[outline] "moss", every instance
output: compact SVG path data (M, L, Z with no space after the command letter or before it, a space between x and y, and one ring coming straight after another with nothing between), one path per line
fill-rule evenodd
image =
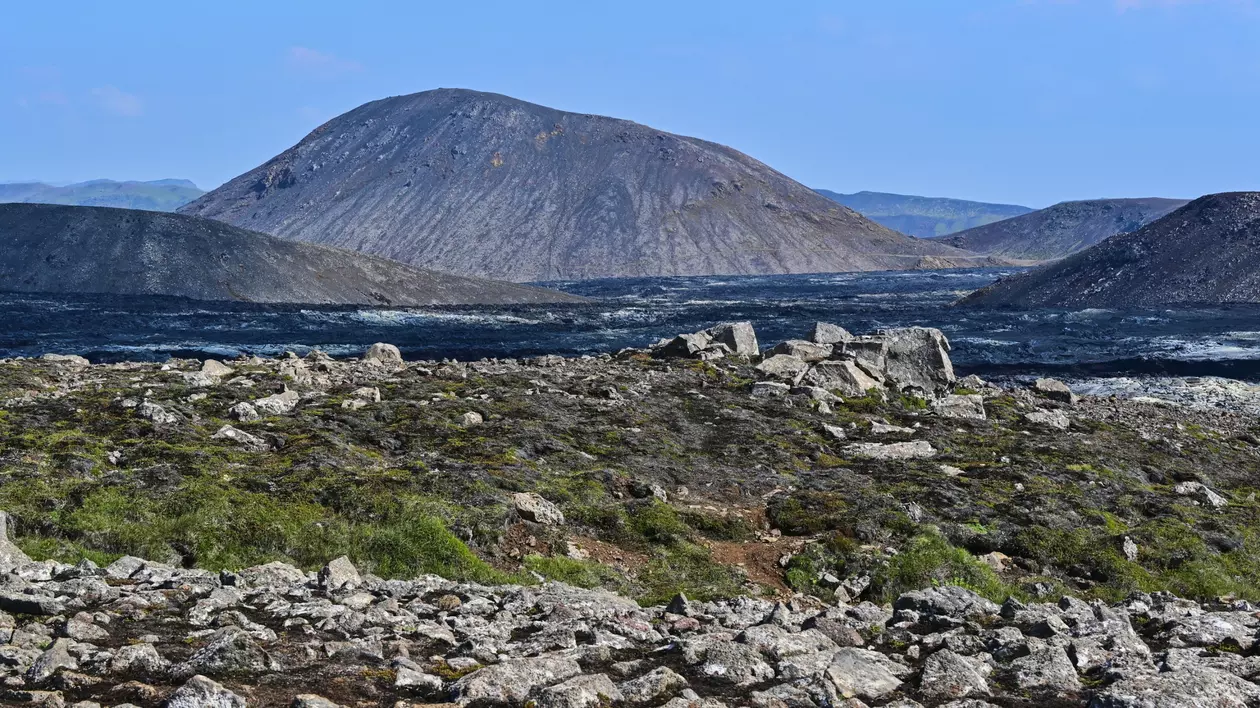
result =
M660 544L669 544L686 539L690 534L690 529L680 518L676 511L666 503L653 499L646 503L632 507L630 514L631 526L635 532L651 543Z
M871 588L874 595L885 601L890 601L905 592L933 585L960 585L996 602L1002 602L1010 595L1010 591L993 570L979 561L965 550L953 546L937 532L930 530L914 538L873 575Z
M683 522L703 535L708 538L725 541L744 541L753 538L756 532L751 523L744 517L736 513L722 514L715 514L692 510L682 511L680 516Z
M524 568L548 579L563 582L577 587L588 588L601 587L616 590L624 591L626 586L624 578L612 568L591 560L582 560L559 556L547 556L531 555L524 558Z
M743 594L742 577L732 568L715 562L707 550L689 543L680 543L657 552L640 572L637 581L643 588L636 599L644 606L664 604L680 592L693 599L704 601Z

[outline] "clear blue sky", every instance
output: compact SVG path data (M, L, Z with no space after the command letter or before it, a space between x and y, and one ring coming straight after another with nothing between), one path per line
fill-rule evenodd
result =
M1043 205L1062 200L1106 196L1185 196L1260 186L1260 2L1253 0L899 0L763 2L681 0L624 2L281 2L82 1L6 4L0 24L0 181L184 177L210 188L287 148L324 120L374 98L440 87L473 87L573 111L612 115L731 145L812 186L844 191L875 190Z

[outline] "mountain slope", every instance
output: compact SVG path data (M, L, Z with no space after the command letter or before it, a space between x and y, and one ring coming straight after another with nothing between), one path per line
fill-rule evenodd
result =
M978 264L974 257L943 245L916 241L886 229L731 148L615 119L564 112L497 95L463 90L441 89L368 103L322 125L293 148L182 208L181 212L215 219L288 238L334 245L450 272L524 281L622 276L792 273Z
M165 179L147 182L131 181L96 180L59 187L40 183L20 183L0 184L0 203L41 203L86 206L101 206L158 211L172 211L206 193L189 180Z
M1016 205L996 204L946 198L937 198L864 191L851 194L844 194L818 188L817 192L856 211L864 216L891 229L919 238L930 238L942 236L1033 212L1031 208Z
M407 305L545 302L573 302L581 299L539 288L433 273L377 258L326 247L292 242L203 219L148 211L35 204L0 204L0 291L166 295L211 300L345 304Z
M1065 202L1021 216L964 231L941 239L944 243L980 253L1020 260L1043 261L1058 259L1087 248L1117 234L1132 232L1186 204L1186 200L1154 198L1137 199L1107 199Z
M1113 308L1249 302L1260 302L1260 212L1260 191L1207 195L1132 233L1114 236L1088 250L1039 269L1000 281L963 299L960 304L987 306L1044 307L1102 307Z

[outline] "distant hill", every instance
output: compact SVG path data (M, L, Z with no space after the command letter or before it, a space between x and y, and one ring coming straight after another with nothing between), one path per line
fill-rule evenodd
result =
M989 255L1024 261L1044 261L1058 259L1090 247L1116 234L1132 232L1186 204L1186 200L1154 198L1135 199L1105 199L1065 202L1021 216L968 230L943 238L943 242L961 248Z
M565 112L490 93L441 89L371 102L323 124L294 147L182 208L180 212L207 217L291 239L329 244L449 272L521 281L629 276L795 273L983 265L986 261L941 244L912 239L878 225L731 148L613 118Z
M955 199L926 197L865 191L849 194L844 194L818 188L817 192L891 229L920 238L930 238L942 236L1028 213L1034 210L1025 206L986 203Z
M207 300L410 306L444 304L486 304L582 301L574 296L533 287L434 273L378 258L332 248L292 242L195 217L138 210L35 204L4 204L0 206L0 291L54 293L101 293L175 296Z
M1206 195L1133 232L1112 237L1095 246L1053 264L1000 281L965 298L960 304L982 306L1081 308L1123 308L1197 304L1260 303L1260 191Z
M166 179L151 181L116 181L103 179L62 186L54 186L42 183L12 183L0 184L0 203L40 203L85 206L101 206L158 211L172 211L204 194L193 182L180 179Z

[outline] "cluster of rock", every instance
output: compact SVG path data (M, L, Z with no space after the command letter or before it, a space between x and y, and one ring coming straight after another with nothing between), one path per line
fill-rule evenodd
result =
M613 594L550 583L534 586L486 586L426 576L410 580L385 580L362 573L343 556L314 574L277 562L233 572L187 570L126 556L102 569L87 561L72 566L51 561L33 562L4 537L0 538L0 702L14 705L209 708L261 705L331 708L341 705L411 705L443 701L480 708L532 706L539 708L720 708L728 704L770 708L941 706L983 708L1017 698L1102 708L1161 706L1248 706L1260 700L1260 656L1254 656L1260 621L1249 603L1207 607L1166 595L1136 595L1114 606L1064 597L1056 603L997 605L967 590L948 586L907 593L888 606L867 602L826 606L804 596L780 603L745 597L703 603L676 597L669 605L645 608Z

